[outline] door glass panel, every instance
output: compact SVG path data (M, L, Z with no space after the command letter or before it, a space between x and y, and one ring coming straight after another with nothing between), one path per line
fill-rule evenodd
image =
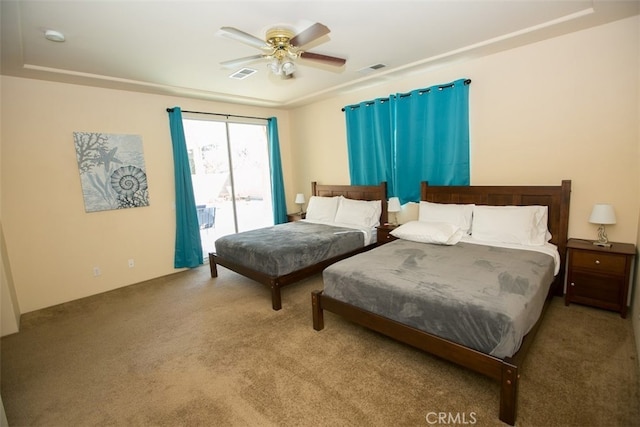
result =
M183 119L184 128L192 175L192 179L205 260L209 252L215 251L214 241L221 236L273 225L273 220L267 133L266 125L224 122L207 120Z

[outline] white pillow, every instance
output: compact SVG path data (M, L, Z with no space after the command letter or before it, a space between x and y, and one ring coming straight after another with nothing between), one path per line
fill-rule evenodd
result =
M461 228L453 224L446 222L422 221L410 221L390 231L390 234L401 239L425 243L430 243L446 245L454 245L459 242L465 233Z
M381 200L373 201L357 200L346 198L340 195L337 211L335 217L335 222L338 223L355 225L367 228L372 228L380 225L380 217L382 209Z
M419 221L426 221L445 222L450 223L459 227L468 235L470 232L472 222L473 208L476 205L470 204L452 204L436 203L421 201L419 207Z
M545 206L475 206L473 210L472 238L477 240L526 245L543 245L549 238L547 227L547 210Z
M408 202L401 206L401 211L395 213L397 222L399 224L404 224L410 221L414 221L418 220L419 214L419 203L415 202ZM389 214L391 217L394 213L389 212Z
M548 206L539 206L535 205L530 207L535 209L534 225L536 230L533 238L536 242L542 239L542 244L551 240L552 236L548 229Z
M338 209L339 197L330 197L312 196L309 201L306 214L306 219L327 222L334 222L337 210Z

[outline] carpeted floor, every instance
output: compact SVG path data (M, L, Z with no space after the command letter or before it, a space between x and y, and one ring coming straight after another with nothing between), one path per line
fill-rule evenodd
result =
M1 339L1 391L7 417L11 426L85 426L96 425L143 426L159 425L176 426L222 425L239 426L407 426L444 425L437 420L442 413L450 423L484 426L503 425L498 419L498 383L364 329L326 312L324 331L312 330L310 292L323 287L320 275L283 289L283 310L273 312L267 288L220 267L220 277L211 280L207 266L24 315L20 333ZM640 426L640 399L638 366L630 320L611 312L575 305L567 307L557 297L548 311L522 372L517 426Z

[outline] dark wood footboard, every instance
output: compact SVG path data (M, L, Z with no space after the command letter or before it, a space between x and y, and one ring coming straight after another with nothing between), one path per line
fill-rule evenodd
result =
M209 260L212 277L217 277L217 265L223 266L244 276L263 284L270 289L272 298L272 306L273 310L279 310L282 308L281 295L281 288L312 276L320 272L330 265L341 260L360 253L370 250L377 245L372 244L326 260L282 276L271 276L244 266L233 261L221 257L214 253L209 253Z
M325 309L355 323L436 356L467 368L491 378L500 383L500 403L499 416L500 420L513 426L516 420L518 388L520 377L520 370L527 352L535 336L543 317L542 315L532 330L524 337L523 342L519 350L513 357L501 359L464 346L348 304L324 295L322 290L312 292L312 305L313 327L317 332L324 328L323 312ZM551 294L545 304L545 309L551 299Z

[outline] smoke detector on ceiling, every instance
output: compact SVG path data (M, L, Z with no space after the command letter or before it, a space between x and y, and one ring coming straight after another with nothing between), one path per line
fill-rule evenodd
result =
M46 30L45 33L45 38L48 40L56 42L64 42L65 38L64 34L58 31L54 30Z

